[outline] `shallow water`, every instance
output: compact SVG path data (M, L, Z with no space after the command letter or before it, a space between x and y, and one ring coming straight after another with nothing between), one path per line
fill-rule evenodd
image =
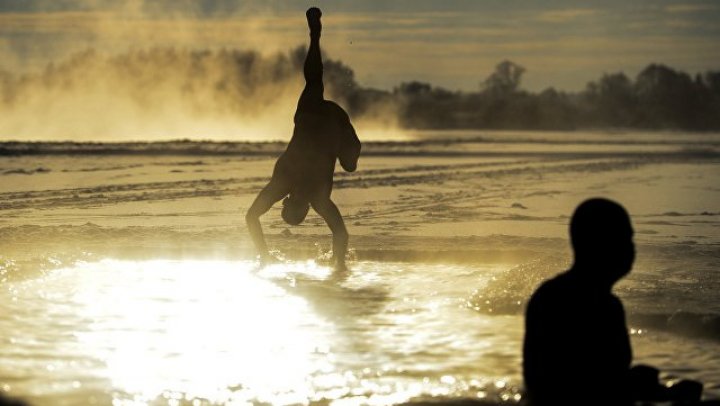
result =
M470 306L473 297L509 271L503 266L478 267L408 263L354 262L348 274L338 275L312 261L273 265L260 270L251 261L161 260L137 261L107 259L55 270L40 278L15 281L4 285L0 297L2 341L0 345L0 383L7 394L22 396L40 405L77 404L176 404L177 399L193 404L232 402L265 402L275 404L304 404L316 401L333 401L338 404L387 404L428 397L474 398L515 401L520 398L520 352L522 336L521 314L492 315L476 311ZM716 342L690 339L652 330L633 334L638 361L649 360L660 366L674 365L675 376L703 378L717 396L720 368L717 358L720 348ZM677 350L688 350L682 360L673 359Z
M96 145L103 154L33 155L2 158L0 167L0 393L24 397L39 405L261 403L388 404L433 397L516 401L521 387L520 370L524 302L541 281L566 268L571 254L566 241L568 216L582 199L602 195L622 202L632 216L638 255L633 272L615 288L626 307L636 361L660 366L664 379L687 378L703 380L708 398L720 399L720 243L719 134L525 133L450 132L416 136L421 142L367 145L358 172L336 174L333 198L346 218L355 258L348 275L336 275L312 262L293 262L259 269L249 260L254 254L241 216L271 173L275 155L283 144L239 145L233 154L213 153L221 144L178 145L191 150L173 155L105 155L108 146ZM311 213L303 226L287 228L275 207L262 219L270 246L295 259L313 258L329 246L329 233L322 219ZM242 151L269 148L259 156ZM472 142L450 141L468 137Z
M355 263L351 274L328 279L330 271L312 262L272 266L259 270L249 261L130 261L106 260L54 271L42 278L15 283L2 292L2 330L6 332L0 360L0 378L9 394L21 394L42 404L83 403L91 398L100 401L150 401L180 397L214 402L237 401L258 401L276 404L299 403L324 399L339 399L352 402L389 403L424 394L476 396L480 391L513 397L517 389L495 390L517 383L520 318L474 315L465 305L473 287L479 282L477 269L411 264ZM486 268L483 273L490 276L495 270Z

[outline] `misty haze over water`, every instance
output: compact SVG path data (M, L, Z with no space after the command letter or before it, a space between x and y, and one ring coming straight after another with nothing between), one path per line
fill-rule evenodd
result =
M300 47L288 52L266 55L251 50L189 50L169 48L156 48L109 55L89 50L49 65L39 73L21 75L0 71L0 136L8 140L163 140L184 138L226 140L280 140L288 138L293 124L286 112L292 111L302 86L300 73L304 50ZM526 68L510 61L503 61L484 78L479 78L480 90L476 92L451 91L428 83L412 81L400 83L390 91L364 87L356 81L353 69L340 61L328 60L325 65L327 94L346 108L361 131L375 139L394 138L395 133L411 130L454 129L555 130L595 129L720 130L720 71L705 72L692 76L663 65L651 64L633 79L620 72L607 74L589 84L583 92L569 93L549 88L537 94L522 90L522 78Z

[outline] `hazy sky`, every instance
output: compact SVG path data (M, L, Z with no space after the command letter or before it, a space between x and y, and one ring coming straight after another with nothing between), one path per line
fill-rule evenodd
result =
M720 1L640 0L636 1L440 0L321 0L315 1L239 0L0 0L0 69L19 71L39 69L52 60L59 60L74 52L89 48L111 53L156 46L175 46L189 48L214 48L221 47L254 48L270 52L289 49L306 41L305 8L318 4L324 11L324 52L351 65L362 85L389 88L402 81L421 80L452 89L475 90L497 62L507 58L528 68L522 85L529 90L539 90L549 86L577 91L604 72L624 71L633 76L650 62L660 62L692 73L720 68Z

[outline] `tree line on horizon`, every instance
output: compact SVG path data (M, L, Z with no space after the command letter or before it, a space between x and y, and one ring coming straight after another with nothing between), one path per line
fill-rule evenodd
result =
M540 92L529 92L520 87L525 68L511 61L502 61L481 83L477 91L453 91L424 82L414 81L403 82L389 91L362 86L356 81L353 69L340 61L324 58L326 97L344 105L353 118L386 121L407 129L506 129L529 130L624 129L720 130L720 71L710 71L693 76L661 64L650 64L633 79L621 72L605 74L578 92L563 92L550 87ZM106 56L89 49L58 63L52 63L38 73L18 75L0 70L0 113L11 114L24 106L29 110L43 97L54 102L51 106L64 105L69 98L75 102L87 94L106 94L108 101L123 99L147 115L181 99L183 111L201 117L252 117L284 107L277 104L280 94L294 99L302 84L301 72L306 49L303 45L284 53L265 55L250 50L191 50L164 48L129 51L125 54Z
M650 64L640 72L634 80L622 72L605 74L597 80L589 82L584 90L577 92L563 92L550 87L538 93L522 90L520 84L525 68L508 60L497 64L494 72L487 77L476 92L452 91L423 82L414 81L404 82L390 91L349 87L345 97L352 113L361 114L369 106L379 102L397 105L398 122L403 128L418 129L514 129L537 130L615 129L683 130L706 131L720 129L720 71L711 71L693 76L661 64Z

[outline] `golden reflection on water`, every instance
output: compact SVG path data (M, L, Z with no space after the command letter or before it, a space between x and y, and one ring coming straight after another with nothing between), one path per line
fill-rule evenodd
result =
M333 325L316 316L302 298L291 296L275 284L257 276L251 262L165 261L132 262L128 261L102 261L73 269L78 286L75 297L85 318L92 321L87 331L79 333L77 338L92 354L106 363L105 373L115 388L132 395L134 401L149 401L162 396L169 398L182 396L186 399L203 399L215 402L256 400L274 404L305 403L314 397L311 380L317 373L333 373L332 354ZM308 276L321 276L326 270L309 265L302 268ZM281 277L280 265L262 271Z
M336 405L389 405L426 397L513 399L519 389L508 382L516 382L521 318L485 316L468 309L466 302L476 287L498 270L438 264L354 262L350 273L336 274L312 261L278 264L259 269L252 261L155 260L147 261L104 260L52 271L42 277L12 284L12 296L0 296L0 311L13 317L0 319L0 326L13 333L9 346L0 346L0 386L0 390L28 398L38 405L73 404L155 405L198 404L308 404L314 401Z

